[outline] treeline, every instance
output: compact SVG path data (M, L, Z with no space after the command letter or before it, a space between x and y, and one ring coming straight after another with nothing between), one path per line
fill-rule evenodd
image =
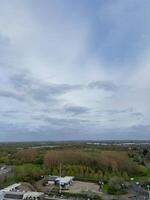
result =
M129 175L138 174L142 172L142 168L136 163L129 159L126 153L125 152L109 151L103 151L95 153L84 152L79 150L74 151L70 150L64 150L58 151L60 150L56 150L54 151L50 151L45 155L44 160L44 165L51 168L55 167L59 165L59 163L73 165L81 165L85 166L90 167L95 170L99 170L103 172L108 171L113 172L118 171L123 172L127 172Z
M134 175L139 175L144 173L143 168L136 163L129 159L126 153L122 152L110 151L103 151L95 153L84 152L79 150L74 151L72 150L56 150L54 151L50 151L45 155L44 160L44 166L50 168L53 173L57 171L58 171L59 165L61 162L62 164L64 173L68 173L71 175L75 174L77 177L77 175L85 177L85 176L98 178L99 177L103 177L108 178L113 175L124 176L125 179L129 176Z

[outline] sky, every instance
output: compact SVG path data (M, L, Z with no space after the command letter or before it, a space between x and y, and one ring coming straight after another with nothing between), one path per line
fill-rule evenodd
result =
M38 141L67 140L131 140L150 139L150 45L150 0L144 0L55 0L28 0L24 1L16 0L0 0L0 141Z

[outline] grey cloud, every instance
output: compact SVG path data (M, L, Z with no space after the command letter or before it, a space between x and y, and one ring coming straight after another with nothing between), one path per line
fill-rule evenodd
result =
M37 85L29 90L30 95L36 100L43 101L49 101L49 100L60 96L71 91L80 89L80 85L76 85L62 84L41 84Z
M95 111L95 113L97 113L101 115L106 115L104 114L112 115L116 115L129 113L129 114L133 112L133 109L131 108L127 108L123 109L113 109L99 110Z
M10 78L11 82L16 89L24 89L33 91L33 92L38 90L42 90L46 92L50 91L49 92L55 95L63 94L63 93L68 92L75 89L79 89L83 86L80 85L58 84L44 82L36 79L34 77L30 77L28 74L28 72L22 72L24 73L16 74L14 75Z
M0 60L1 62L5 60L7 54L8 55L10 56L11 50L11 43L8 37L5 36L0 33Z
M4 90L0 89L0 97L10 98L20 101L24 101L24 99L23 95L12 90L13 91L9 90Z
M34 113L32 109L31 111L31 109L25 110L20 111L16 109L14 110L2 110L0 111L1 117L5 117L9 119L17 119L19 115L20 116L28 116L26 115L32 116L33 114L37 114L34 110Z
M88 88L93 89L97 89L109 91L113 91L113 92L117 91L118 87L117 87L115 83L114 85L114 82L108 80L102 81L104 80L97 80L99 81L94 81L88 84Z
M103 110L102 113L107 113L111 115L120 114L131 114L129 115L137 117L141 117L144 115L140 112L135 111L133 108L127 108L125 109L115 110L111 109L113 110Z
M14 75L10 77L10 81L13 86L18 90L25 90L29 89L32 83L32 82L31 78L28 77L27 72L21 72L23 73L15 74Z
M60 126L60 125L56 128L49 123L47 123L47 125L37 127L37 128L31 130L29 127L29 124L15 124L15 125L8 123L1 123L0 121L0 131L1 129L0 140L3 141L38 141L50 140L48 141L59 140L111 140L131 140L150 139L149 130L150 132L150 125L137 125L129 128L107 129L99 127L99 128L91 126L90 127L88 123L86 126ZM55 121L55 119L48 119L50 120Z
M43 82L34 78L29 76L28 72L23 72L14 75L10 77L10 82L16 91L20 91L23 96L23 98L29 99L30 98L35 101L38 101L44 103L53 103L58 101L59 97L69 92L76 90L80 90L85 88L90 89L102 89L108 91L116 91L117 87L113 82L109 81L98 81L92 82L87 85L79 84L57 84L45 82ZM87 111L88 109L87 108L77 107L69 107L64 110L71 113L71 112L75 114L79 114Z
M2 133L6 134L7 133L12 133L10 134L15 133L19 132L18 133L20 132L23 133L27 133L25 132L29 129L28 128L25 124L21 124L17 123L14 124L10 122L6 123L8 122L1 122L0 120L0 131L1 135Z
M72 119L60 118L47 117L43 115L39 116L33 118L37 120L42 120L46 122L47 124L56 126L57 127L62 127L60 126L64 127L68 127L73 126L71 127L76 127L80 125L86 124L90 122L89 120L76 119Z
M134 112L133 111L132 116L138 117L142 117L144 115L140 112Z
M10 124L6 124L1 126L1 123L0 126L0 131L1 129L0 140L1 142L4 141L46 141L64 140L76 140L87 139L87 135L85 134L81 134L84 132L83 129L75 127L64 127L66 128L61 127L58 129L56 129L52 127L49 125L40 127L35 130L32 130L32 131L23 125L18 127L17 124L15 126Z
M87 113L90 109L88 107L78 106L66 106L65 109L66 114L67 113L71 113L73 115L77 115Z
M2 117L11 117L15 115L17 115L15 114L19 112L16 110L8 110L6 111L0 111L1 118Z
M131 127L131 130L137 132L138 134L138 132L142 133L145 132L149 132L150 130L150 125L148 124L146 125L140 124L136 125L135 125Z
M20 73L22 74L17 74L11 77L10 82L11 80L11 83L16 90L19 91L23 92L25 97L30 98L34 99L33 100L45 103L50 102L56 102L57 100L60 96L65 94L74 90L77 90L82 88L82 86L77 84L76 85L66 84L56 84L44 82L44 83L39 80L36 79L27 75L27 73Z

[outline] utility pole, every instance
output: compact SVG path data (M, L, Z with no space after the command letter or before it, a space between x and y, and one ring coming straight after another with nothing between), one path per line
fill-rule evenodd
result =
M149 200L150 200L150 192L149 188L150 190L150 185L147 185L148 192L149 198Z
M59 192L61 195L61 169L62 171L61 166L61 162L60 165L60 175L59 188Z

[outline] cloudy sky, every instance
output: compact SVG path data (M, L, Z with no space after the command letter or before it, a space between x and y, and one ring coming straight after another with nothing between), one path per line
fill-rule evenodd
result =
M39 140L77 140L92 139L96 140L105 139L150 139L150 45L150 0L144 0L54 0L28 0L24 1L16 0L0 0L0 141Z

